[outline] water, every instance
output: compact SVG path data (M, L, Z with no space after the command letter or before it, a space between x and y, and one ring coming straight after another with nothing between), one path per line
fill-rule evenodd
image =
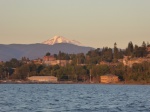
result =
M68 112L121 112L150 112L150 86L146 85L106 85L94 84L90 85L78 84L1 84L0 87L0 112Z

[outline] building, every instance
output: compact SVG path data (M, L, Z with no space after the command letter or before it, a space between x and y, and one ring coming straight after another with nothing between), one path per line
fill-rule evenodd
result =
M28 77L28 80L36 82L57 82L58 81L57 77L53 76L30 76L32 77Z
M100 64L101 65L108 65L109 67L110 63L105 61L101 61Z
M119 80L118 76L110 74L108 74L106 75L100 76L100 82L103 83L115 83L119 82Z
M53 56L44 56L43 59L43 64L50 65L57 65L58 64L55 57Z
M100 64L101 65L113 66L117 66L119 64L117 63L111 62L101 61Z
M150 47L147 47L147 53L148 51L147 58L150 58Z
M31 61L35 64L42 64L42 59L39 58ZM28 61L27 63L29 63Z
M69 60L55 60L57 59L53 56L44 56L43 59L43 64L50 65L55 65L66 66L66 65L71 63L73 61Z
M145 58L147 57L143 58L131 58L131 56L124 56L123 61L124 66L127 66L132 67L132 65L136 63L139 64L145 62L150 62L150 58Z
M147 47L147 50L150 54L150 47Z
M57 60L57 64L61 66L66 66L67 64L71 64L72 60Z
M53 61L57 59L53 56L44 56L43 59L43 61Z

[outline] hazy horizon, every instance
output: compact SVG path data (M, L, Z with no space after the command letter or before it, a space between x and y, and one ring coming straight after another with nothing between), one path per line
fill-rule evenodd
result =
M150 9L149 4L150 6L150 0L123 0L125 1L117 0L61 0L63 1L57 0L0 0L0 19L1 17L0 26L0 40L1 38L0 44L11 44L15 43L20 44L27 44L40 43L51 38L56 35L59 35L67 38L71 40L76 40L80 42L84 45L96 48L101 48L107 46L112 48L115 42L116 42L119 48L126 48L128 43L132 40L133 44L141 45L143 41L150 42Z

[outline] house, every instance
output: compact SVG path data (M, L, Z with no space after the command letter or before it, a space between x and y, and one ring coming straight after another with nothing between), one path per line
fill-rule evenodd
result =
M101 65L113 66L117 66L119 64L117 63L111 62L101 61L100 64Z
M131 66L135 63L139 64L140 63L146 62L150 62L150 58L145 58L147 57L143 58L131 58L131 56L124 56L123 61L124 66L126 66L133 67Z
M55 60L57 59L53 56L44 56L43 59L43 64L50 65L55 65L66 66L66 65L71 63L73 61L69 60Z
M147 53L148 51L147 58L150 58L150 47L147 47Z
M150 47L147 47L147 52L150 53Z
M32 60L33 63L36 64L42 64L42 59L39 58L37 59ZM28 61L27 63L29 63Z
M119 80L118 76L110 74L108 74L106 75L100 76L100 82L103 83L115 83L119 82Z
M38 82L55 82L55 84L58 80L57 77L53 76L33 76L26 78L31 81Z
M71 60L57 60L57 64L61 66L66 66L66 65L71 63L73 61Z
M43 59L43 61L53 61L57 59L53 56L44 56Z
M43 59L43 64L50 65L56 65L57 63L56 58L53 56L44 56Z
M101 61L100 64L101 65L108 65L109 67L110 63L105 61Z

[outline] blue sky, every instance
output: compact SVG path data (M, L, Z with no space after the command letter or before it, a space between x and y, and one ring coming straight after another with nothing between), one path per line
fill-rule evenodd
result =
M150 0L0 0L0 44L4 44L19 43L23 44L38 43L42 42L56 35L63 36L67 38L79 41L85 45L90 46L97 48L100 48L104 46L112 47L115 42L117 43L118 47L122 48L126 47L129 41L132 41L134 44L141 45L143 41L150 42Z

